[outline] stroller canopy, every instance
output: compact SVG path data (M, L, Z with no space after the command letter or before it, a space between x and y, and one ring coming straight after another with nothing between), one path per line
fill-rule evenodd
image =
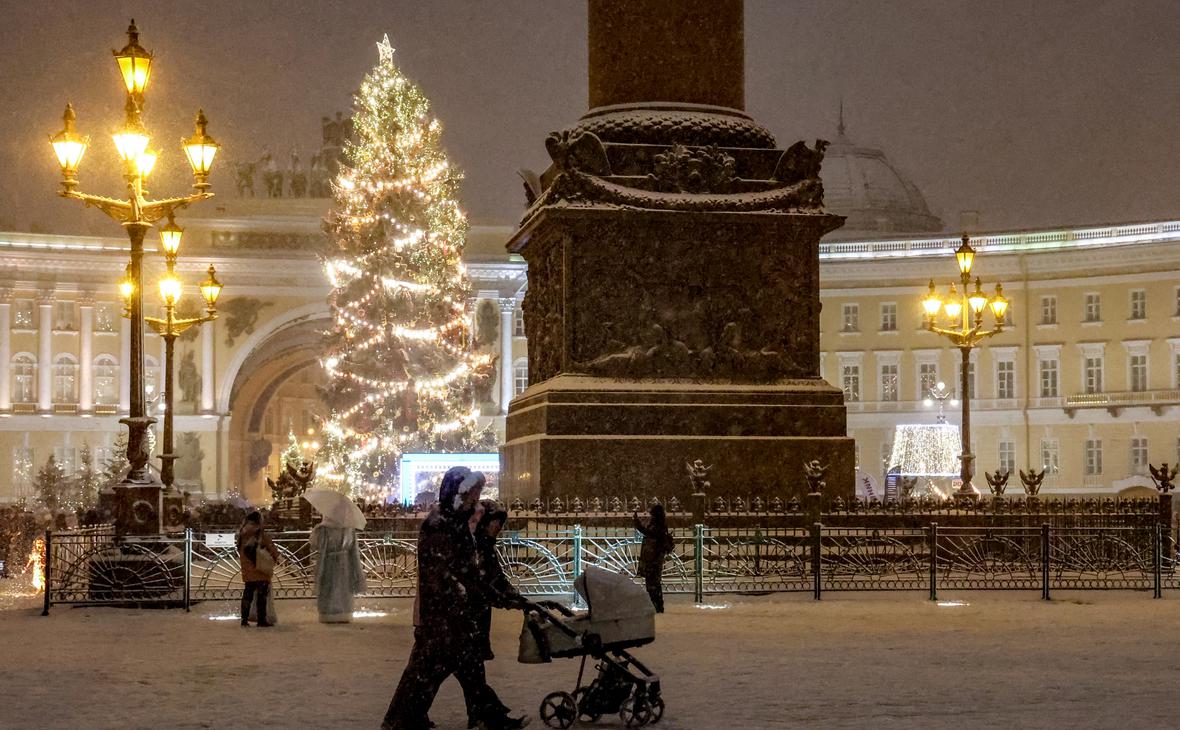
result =
M654 608L644 587L635 583L629 576L608 571L589 565L574 583L575 591L586 601L592 621L609 621L654 615Z

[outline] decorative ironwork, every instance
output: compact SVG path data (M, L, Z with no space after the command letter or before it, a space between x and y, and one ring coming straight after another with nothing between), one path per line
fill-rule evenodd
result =
M664 565L665 592L696 595L722 593L835 591L928 590L933 598L939 590L1040 590L1046 599L1056 589L1150 589L1180 589L1174 530L1160 522L1147 525L1042 525L944 526L931 522L910 527L846 526L697 526L673 529L675 546ZM187 604L191 601L238 599L242 583L233 533L194 533L117 538L111 526L48 534L47 607L52 604ZM524 595L572 594L573 579L589 565L634 577L642 538L633 528L607 524L562 526L559 520L529 521L525 530L504 532L497 545L507 574ZM405 532L360 533L357 537L370 597L413 596L417 584L416 539ZM315 556L306 531L273 533L280 555L271 587L276 598L314 597ZM847 513L863 520L873 515Z

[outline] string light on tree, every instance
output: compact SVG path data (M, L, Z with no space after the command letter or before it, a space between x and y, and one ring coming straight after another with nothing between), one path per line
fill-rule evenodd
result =
M476 429L475 382L490 375L492 358L469 351L470 287L461 259L468 225L457 199L461 175L448 161L440 145L442 125L430 116L429 100L393 63L394 51L387 36L378 45L379 61L362 83L354 104L354 139L347 144L327 228L335 248L322 261L331 288L333 323L322 364L329 378L327 398L331 413L322 430L319 477L327 484L370 499L382 499L396 490L398 461L403 452L463 452L488 449L493 435Z

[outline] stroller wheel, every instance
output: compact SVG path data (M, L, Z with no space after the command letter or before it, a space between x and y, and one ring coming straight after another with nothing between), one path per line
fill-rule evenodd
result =
M568 692L558 691L546 695L541 704L539 713L542 720L548 727L564 729L572 726L578 715L577 705L573 697Z
M645 725L650 721L652 714L652 710L646 698L641 695L637 696L633 694L624 701L620 708L619 713L621 719L627 727L639 727Z
M665 704L662 698L657 698L651 704L651 716L649 721L652 725L661 721L665 708Z
M587 708L590 700L591 690L589 687L580 687L573 692L573 697L577 705L579 718L588 722L597 722L601 717L601 712L589 712Z

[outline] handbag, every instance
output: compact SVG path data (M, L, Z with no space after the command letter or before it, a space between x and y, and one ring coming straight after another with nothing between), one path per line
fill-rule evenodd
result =
M254 564L258 570L268 576L272 576L275 568L275 562L269 550L267 550L259 543L257 551L257 558Z

